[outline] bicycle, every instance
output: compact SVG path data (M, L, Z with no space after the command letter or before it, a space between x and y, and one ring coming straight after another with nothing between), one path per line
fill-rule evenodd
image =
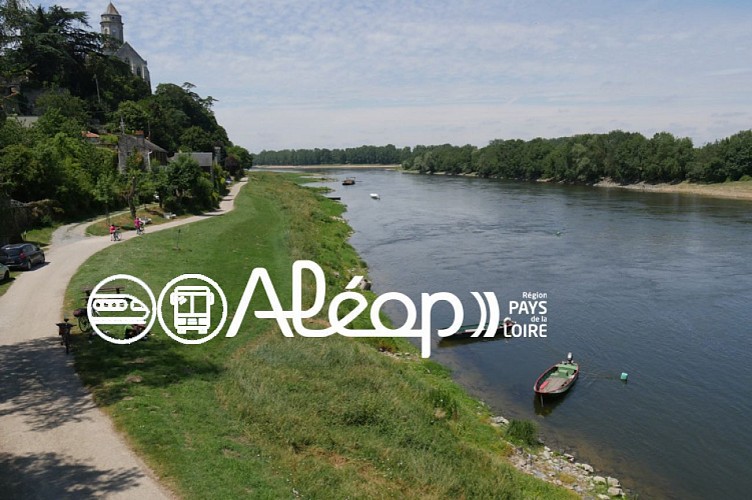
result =
M83 333L88 333L90 339L96 335L91 324L91 319L88 313L88 301L93 288L89 287L81 289L85 296L84 301L84 307L77 308L73 312L74 317L77 318L79 330ZM124 286L115 286L111 287L106 287L97 289L101 292L114 292L118 294L126 287ZM101 316L94 308L92 312L92 316Z
M63 323L57 323L56 326L58 326L58 333L61 337L61 345L65 346L66 355L70 352L71 338L71 330L74 325L68 322L69 318L65 317Z
M89 333L93 330L91 324L86 307L74 310L73 314L77 319L79 329L83 333Z

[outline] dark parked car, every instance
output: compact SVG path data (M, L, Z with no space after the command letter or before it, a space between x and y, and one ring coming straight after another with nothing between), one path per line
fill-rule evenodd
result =
M3 246L0 250L0 262L11 268L19 268L29 270L36 264L40 264L45 262L45 256L43 251L36 245L28 243L22 243L20 244L12 244Z

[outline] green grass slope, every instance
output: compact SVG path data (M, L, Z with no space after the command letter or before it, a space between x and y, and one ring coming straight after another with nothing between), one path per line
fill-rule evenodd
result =
M218 337L202 345L181 345L156 329L151 338L123 347L75 334L76 367L85 384L138 451L168 485L184 498L572 498L570 493L516 471L505 459L510 449L499 430L488 424L488 409L465 394L440 365L416 356L391 356L388 351L417 351L404 341L348 339L337 335L326 338L283 337L274 321L256 319L249 312L236 338ZM364 265L346 241L350 228L339 218L343 207L297 184L289 175L255 173L237 198L234 212L117 244L92 257L69 284L66 308L81 306L81 288L116 273L127 273L145 280L155 292L181 273L202 273L219 282L227 296L232 316L253 267L266 267L285 307L290 301L292 261L303 258L317 262L326 272L330 297L344 289L351 276L362 273ZM264 308L254 294L254 309Z

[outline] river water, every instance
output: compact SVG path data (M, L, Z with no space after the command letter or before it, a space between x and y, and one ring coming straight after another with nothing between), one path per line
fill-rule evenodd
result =
M326 171L326 175L337 180L328 183L348 208L345 217L355 231L350 241L367 263L376 293L403 292L419 305L421 293L447 291L463 299L466 323L478 321L479 307L469 292L495 292L503 315L509 315L522 324L531 324L534 311L508 311L509 301L521 301L525 292L545 293L547 337L471 342L433 341L432 358L453 368L456 379L495 411L508 417L535 420L546 442L553 447L569 451L604 474L619 477L625 487L647 498L748 498L752 487L752 426L744 424L752 411L752 311L752 203L676 194L641 193L623 190L407 174L388 170ZM582 376L564 398L541 405L531 387L540 373L564 357L571 351L581 367ZM431 322L436 328L452 323L450 308L437 308ZM404 308L395 305L388 311L397 325L404 321ZM346 176L357 177L355 186L340 186ZM620 381L621 372L628 373L628 382Z

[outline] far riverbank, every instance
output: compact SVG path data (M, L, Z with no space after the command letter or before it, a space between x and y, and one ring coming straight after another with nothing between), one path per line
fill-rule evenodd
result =
M401 166L397 164L337 164L335 165L254 165L253 168L268 170L284 169L287 170L310 170L333 169L401 169Z
M708 184L694 183L687 181L679 183L664 183L652 184L643 182L623 185L609 180L602 180L592 185L596 187L623 189L635 191L663 193L675 193L752 201L752 181L737 181ZM357 165L342 164L338 165L287 165L281 166L269 165L253 166L262 170L272 170L276 169L293 170L356 169L384 169L401 170L401 166L396 164L390 165L373 165L367 164ZM460 176L476 177L476 174L456 174ZM443 172L436 172L431 175L449 175ZM413 170L405 170L404 173L420 173ZM540 178L538 182L550 182Z
M747 200L752 201L752 182L746 181L739 181L710 184L703 184L693 183L686 181L675 184L666 183L654 184L642 183L623 185L610 181L603 180L593 185L597 187L614 188L637 191L663 193L679 193L724 198Z

